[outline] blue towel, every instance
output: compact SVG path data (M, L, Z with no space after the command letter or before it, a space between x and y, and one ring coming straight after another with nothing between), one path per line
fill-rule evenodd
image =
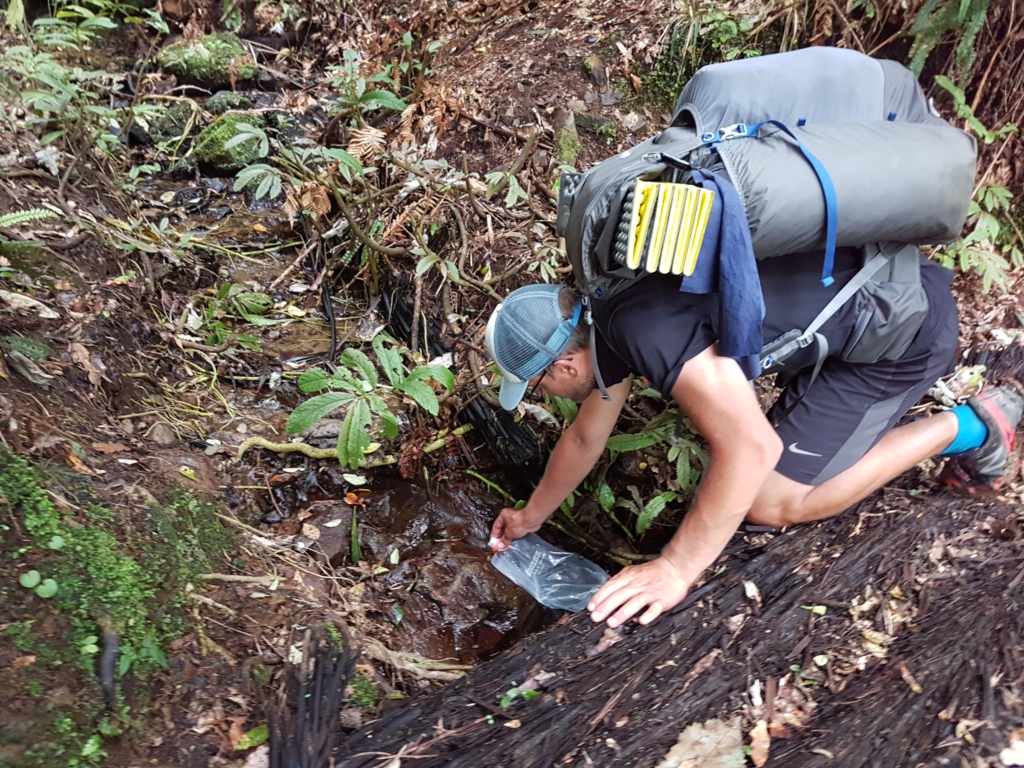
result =
M760 375L760 353L763 345L762 324L765 314L765 307L745 209L734 186L722 176L699 169L692 169L693 183L716 192L695 272L683 280L680 291L699 294L719 293L719 353L737 360L749 380Z

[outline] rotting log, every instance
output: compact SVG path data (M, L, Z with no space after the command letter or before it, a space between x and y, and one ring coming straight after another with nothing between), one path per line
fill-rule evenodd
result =
M1024 566L1024 542L1000 540L986 533L986 519L1010 519L1017 510L949 497L910 497L893 491L835 519L778 535L761 549L743 551L726 561L726 570L648 628L637 627L608 649L588 657L605 630L580 614L523 641L455 683L418 700L347 737L335 759L346 768L382 766L399 753L417 766L656 766L687 724L744 712L749 705L748 688L756 678L771 687L795 665L811 667L814 656L867 657L866 668L839 678L829 673L828 688L807 689L818 704L806 728L772 742L770 766L887 766L931 764L940 756L956 761L994 755L1006 744L1005 733L1024 712L1013 692L1024 669L1018 575ZM860 627L843 608L864 597L867 586L887 600L892 590L918 613L889 646L884 662L866 654ZM496 705L508 689L542 672L557 675L543 684L543 695L530 701L514 700L501 719L475 701ZM965 557L963 549L936 550L936 540L948 542L964 535L975 557ZM956 737L957 724L965 719L991 722L975 727L971 739ZM756 583L761 602L747 598L743 581ZM877 631L885 629L880 611L866 615ZM825 616L803 608L826 605ZM1019 522L1012 524L1013 538L1021 539ZM915 694L903 670L923 692Z

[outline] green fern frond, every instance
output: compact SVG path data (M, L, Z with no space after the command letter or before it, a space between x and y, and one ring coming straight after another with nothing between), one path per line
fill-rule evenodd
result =
M919 77L929 55L945 35L954 34L960 38L956 51L956 63L966 71L973 66L976 54L973 43L986 21L990 0L926 0L919 11L910 30L913 40L910 53L910 69Z
M0 226L5 228L18 226L33 221L49 218L58 218L58 214L50 210L41 208L26 209L28 210L17 211L6 214L0 215Z

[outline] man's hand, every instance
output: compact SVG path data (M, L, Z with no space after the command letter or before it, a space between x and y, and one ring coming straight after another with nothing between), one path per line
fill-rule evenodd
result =
M507 549L512 541L539 530L547 516L539 516L528 512L528 508L521 509L504 508L492 526L491 533L492 539L500 539L504 545L500 549Z
M645 608L647 609L638 620L641 625L647 625L665 611L675 606L686 596L690 585L675 565L663 556L647 563L626 567L602 586L587 605L593 622L600 622L606 619L609 627L618 627Z

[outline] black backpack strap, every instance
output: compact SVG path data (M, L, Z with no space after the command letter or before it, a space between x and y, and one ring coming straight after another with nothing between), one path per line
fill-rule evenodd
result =
M808 385L808 390L812 386L829 354L829 346L826 337L819 332L820 328L868 282L885 265L892 259L893 255L880 247L878 253L869 260L857 273L826 305L802 333L791 332L765 346L762 352L761 364L762 370L766 369L812 343L817 343L817 358ZM801 401L802 396L775 415L772 424L776 427L784 421Z

